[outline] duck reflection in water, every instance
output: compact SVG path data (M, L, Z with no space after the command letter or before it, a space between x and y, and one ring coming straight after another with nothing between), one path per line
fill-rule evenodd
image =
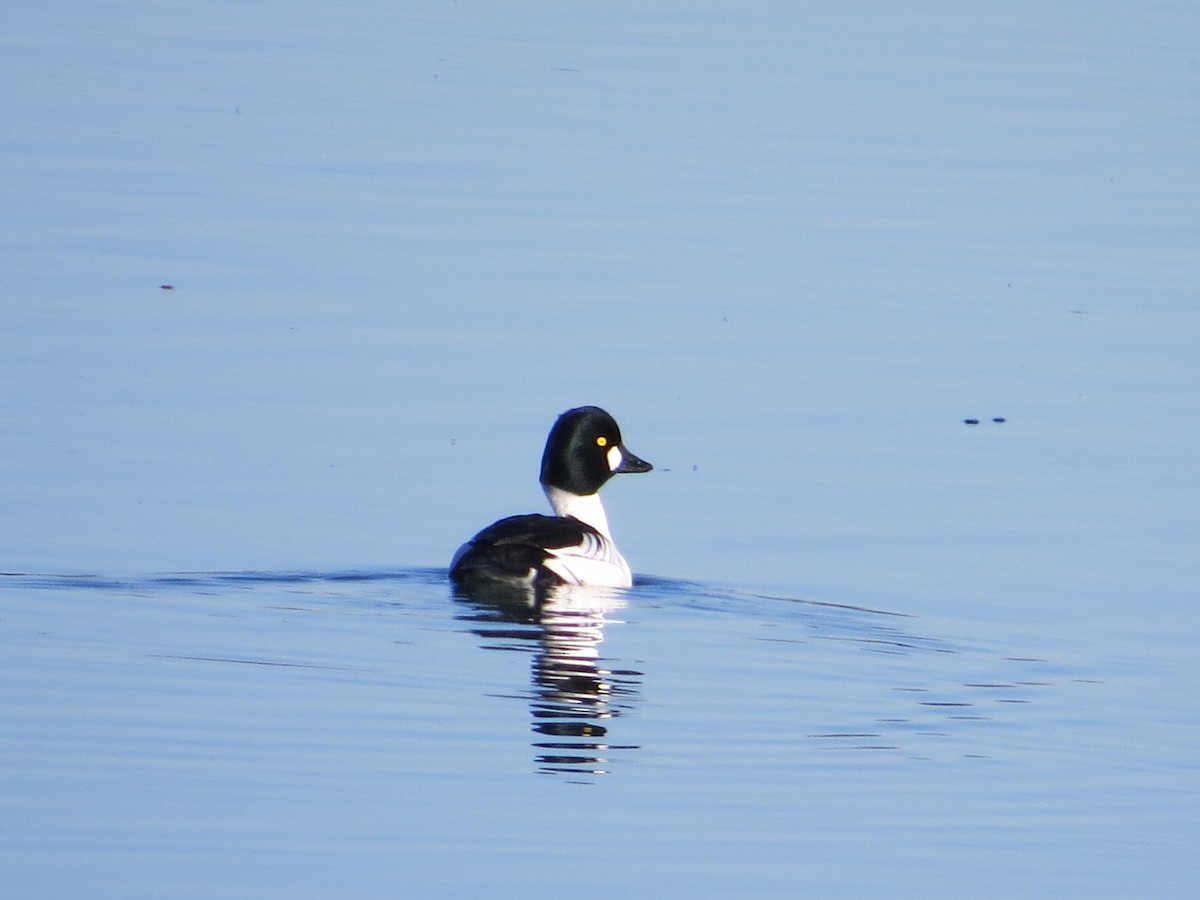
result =
M535 590L493 583L487 586L457 587L456 598L471 610L459 617L472 623L471 630L481 638L485 649L531 649L533 654L529 700L536 762L540 771L551 773L606 774L614 754L638 747L611 743L609 732L611 720L629 711L637 697L642 673L625 669L604 669L599 647L603 639L605 625L617 621L611 616L625 605L620 589L557 586Z

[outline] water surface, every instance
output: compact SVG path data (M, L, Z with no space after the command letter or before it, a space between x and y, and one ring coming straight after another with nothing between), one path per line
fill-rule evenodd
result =
M20 896L135 896L524 895L589 889L626 895L1182 895L1197 879L1197 613L1200 213L1194 7L1186 2L835 8L444 3L254 6L213 0L184 6L129 2L12 8L0 38L0 223L0 628L4 731L0 743L0 867ZM543 508L535 474L547 428L561 410L587 402L608 407L655 474L606 489L610 522L639 579L630 593L531 611L454 597L443 572L454 546L496 517Z
M151 895L168 879L184 894L222 891L313 896L353 884L365 892L568 889L584 866L592 884L646 891L680 885L699 890L883 890L898 877L953 892L994 892L1055 884L1131 887L1127 867L1146 858L1148 843L1182 855L1187 835L1163 836L1145 810L1155 808L1179 826L1191 815L1189 802L1163 798L1161 777L1128 767L1127 724L1142 720L1133 672L1100 662L1081 667L1053 644L1032 648L948 630L905 613L738 592L661 579L646 580L629 592L554 604L538 613L455 598L437 569L384 572L199 574L133 579L6 576L6 755L5 804L23 823L7 840L13 874L46 896L86 880L125 895ZM1153 762L1160 776L1191 754L1183 749ZM1104 856L1073 856L1092 842L1107 847ZM950 851L962 864L927 868ZM599 845L615 861L586 860Z

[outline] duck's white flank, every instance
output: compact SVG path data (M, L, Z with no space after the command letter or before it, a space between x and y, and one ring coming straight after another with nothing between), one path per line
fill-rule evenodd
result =
M562 517L572 517L596 529L600 536L586 535L580 545L562 548L548 549L548 556L543 565L570 585L587 585L628 588L632 586L632 573L629 565L617 548L612 538L605 511L598 494L580 495L544 484L545 493L556 515Z

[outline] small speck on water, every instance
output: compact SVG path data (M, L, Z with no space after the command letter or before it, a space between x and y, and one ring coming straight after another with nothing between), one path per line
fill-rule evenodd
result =
M966 425L971 426L975 426L979 424L979 420L976 418L967 418L963 420Z
M166 291L174 290L175 286L173 284L166 283L158 285L160 289Z

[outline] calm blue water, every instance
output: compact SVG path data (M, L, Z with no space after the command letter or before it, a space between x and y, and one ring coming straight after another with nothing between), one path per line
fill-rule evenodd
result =
M1200 222L1197 12L1188 3L798 8L449 3L258 6L128 3L14 7L0 30L0 222L0 572L0 869L13 896L537 895L568 891L695 895L1171 896L1195 884L1200 801L1198 673ZM443 568L461 540L500 515L543 508L535 474L547 427L561 410L584 402L607 406L656 473L607 488L610 521L640 580L630 593L565 600L539 617L453 597Z
M122 895L239 893L314 896L350 889L364 894L570 890L585 876L594 888L712 893L889 892L898 882L951 893L1174 890L1187 853L1195 798L1181 795L1193 749L1155 746L1170 727L1144 708L1147 673L1099 659L1078 662L1080 648L1048 639L1037 649L897 613L650 579L626 595L550 608L539 623L518 612L453 599L439 570L376 573L185 575L129 581L83 577L5 579L5 787L7 868L28 893L55 894L87 881Z

